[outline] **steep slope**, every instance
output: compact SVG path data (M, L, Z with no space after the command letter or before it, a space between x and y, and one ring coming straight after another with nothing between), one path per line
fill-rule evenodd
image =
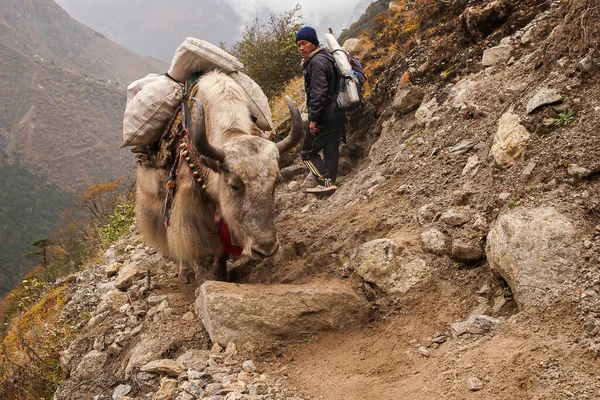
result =
M10 291L19 280L28 273L31 267L39 262L39 258L27 258L22 256L35 250L33 244L37 239L47 238L48 233L56 229L60 213L70 204L71 197L55 185L48 182L42 177L33 174L21 166L17 165L3 165L0 169L0 197L0 260L0 296L3 296Z
M122 121L125 99L124 85L148 73L164 71L168 65L156 60L140 57L109 41L102 36L72 19L51 0L22 1L2 0L0 4L0 172L11 187L0 200L0 207L8 213L2 221L3 227L0 239L0 251L3 255L1 268L3 277L0 287L1 296L26 272L30 262L20 256L30 250L32 241L48 235L56 226L56 217L65 209L71 206L70 200L75 193L99 181L113 180L120 176L128 176L133 169L133 159L127 151L120 151ZM14 209L17 204L22 208Z
M424 2L432 8L415 10L429 17L419 37L392 45L407 52L390 59L365 107L351 116L350 143L341 147L345 172L337 192L327 199L307 195L300 189L308 184L300 160L282 172L285 182L277 188L277 224L282 247L276 256L260 262L243 259L228 264L238 281L222 287L214 299L175 280L176 265L163 259L134 232L106 251L105 260L65 280L67 302L60 319L76 327L77 337L61 354L61 369L70 375L56 391L57 400L88 396L144 398L217 399L432 399L595 399L600 397L597 373L600 348L600 215L597 131L600 118L600 30L597 24L600 12L592 0L565 3L530 0L507 9L508 2L471 1L454 3ZM301 336L313 311L300 302L298 309L306 313L296 320L299 340L287 338L260 349L256 343L210 343L201 323L211 331L207 302L222 301L230 316L239 311L227 296L239 296L238 288L260 291L263 284L290 286L309 282L326 287L332 281L345 283L370 302L371 320L346 331ZM261 303L256 312L272 315L273 303ZM264 330L273 328L261 320Z

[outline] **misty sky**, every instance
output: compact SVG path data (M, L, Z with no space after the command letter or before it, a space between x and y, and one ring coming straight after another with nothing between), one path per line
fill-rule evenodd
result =
M317 30L320 37L331 27L337 35L353 21L349 20L358 4L365 6L360 7L360 14L362 14L370 2L355 0L244 0L223 0L227 3L237 12L244 22L251 22L252 18L256 15L256 10L267 9L273 12L278 13L292 9L296 4L300 4L304 23L314 26Z
M303 22L316 28L321 39L331 26L337 36L364 12L372 0L199 0L54 0L74 18L106 36L109 39L141 55L152 56L170 63L175 50L186 36L193 36L217 44L223 41L227 46L231 46L241 39L245 26L249 24L258 16L261 22L265 22L271 13L279 13L293 9L296 4L300 4Z

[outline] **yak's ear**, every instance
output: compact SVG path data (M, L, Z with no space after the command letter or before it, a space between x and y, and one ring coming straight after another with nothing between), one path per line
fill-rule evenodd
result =
M208 157L202 156L200 158L200 162L205 166L217 173L221 173L228 172L227 168L224 163L221 162Z

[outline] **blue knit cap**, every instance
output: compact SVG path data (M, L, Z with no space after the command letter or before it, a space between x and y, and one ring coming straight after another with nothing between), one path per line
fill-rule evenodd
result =
M319 44L319 40L316 32L315 29L309 26L304 26L297 32L296 37L295 39L296 43L301 40L305 40L314 44L318 46Z

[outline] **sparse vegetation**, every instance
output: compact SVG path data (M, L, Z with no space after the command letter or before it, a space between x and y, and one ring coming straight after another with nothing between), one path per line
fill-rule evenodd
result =
M570 110L561 111L563 112L559 113L559 118L556 120L555 125L558 126L566 126L570 123L571 123L574 118L576 113L574 109L568 109Z
M58 321L57 317L66 300L63 294L65 287L61 286L45 292L36 299L31 298L29 304L33 304L20 314L14 317L0 346L0 398L28 400L51 399L56 388L62 379L60 365L60 353L70 341L72 334L71 326L65 321ZM30 285L26 285L29 291L33 290Z
M121 236L127 232L134 221L135 215L135 206L133 202L127 202L122 204L118 204L114 213L109 216L109 223L103 227L102 227L100 232L102 237L103 245L108 246Z
M259 84L267 96L271 98L282 90L289 81L300 74L300 59L295 42L295 34L301 26L300 6L298 4L294 9L280 14L272 14L266 24L260 24L258 17L245 31L242 40L234 45L231 51L245 66L247 74Z

